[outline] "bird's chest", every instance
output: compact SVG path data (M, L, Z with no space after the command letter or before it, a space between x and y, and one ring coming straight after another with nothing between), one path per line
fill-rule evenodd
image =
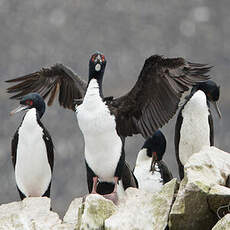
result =
M145 162L143 162L135 167L134 174L136 177L138 181L139 188L145 191L153 193L155 192L159 192L161 189L163 185L163 182L159 168L156 162L155 171L152 173L150 170L151 160Z
M42 195L45 191L50 183L51 177L51 171L50 166L48 162L46 146L43 137L43 130L36 121L36 117L34 111L29 111L26 115L22 124L18 132L18 140L16 161L15 170L16 181L18 186L22 192L26 195Z
M122 144L121 140L116 131L115 117L111 115L109 110L97 92L85 94L84 102L77 109L76 114L79 125L80 128L84 137L85 145L85 158L89 166L94 172L98 176L103 180L109 181L113 181L113 177L116 169L116 167L121 155Z
M77 121L78 119L79 126L84 136L92 136L96 134L103 134L108 133L112 131L116 131L115 121L114 116L111 115L106 105L101 101L97 99L93 100L87 101L86 102L79 106L78 110L77 111ZM87 104L90 103L90 105Z
M194 153L199 152L204 145L210 145L210 128L208 118L210 114L209 109L207 105L206 98L205 94L201 91L197 91L185 106L182 112L183 121L181 127L180 133L179 154L182 164L185 164L190 156Z

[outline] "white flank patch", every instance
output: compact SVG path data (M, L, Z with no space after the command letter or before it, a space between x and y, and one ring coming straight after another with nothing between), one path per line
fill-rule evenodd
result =
M25 116L22 124L19 130L19 137L18 142L16 163L15 167L15 171L16 183L19 188L27 197L30 196L34 197L38 196L42 196L46 191L51 180L51 171L47 156L47 152L45 144L43 140L43 133L42 129L37 122L36 117L36 109L34 108L28 111Z
M141 189L147 192L153 193L155 192L159 192L161 189L163 185L163 180L162 180L160 171L158 167L157 162L155 166L155 171L154 173L150 172L151 162L152 162L152 158L148 157L146 153L147 150L146 149L142 149L139 153L137 159L134 171L134 175L135 175L138 181L139 189Z
M79 106L77 108L76 114L79 125L84 137L85 145L85 158L89 166L102 181L113 182L114 180L114 174L119 160L121 155L122 142L116 131L116 127L115 118L110 112L108 108L102 100L99 94L99 87L97 81L94 79L92 79L89 84L83 103Z
M199 90L194 94L185 106L182 112L183 120L181 127L180 133L179 152L179 157L182 164L184 165L192 154L200 151L204 145L210 145L210 129L208 120L209 112L206 100L206 96L203 91Z

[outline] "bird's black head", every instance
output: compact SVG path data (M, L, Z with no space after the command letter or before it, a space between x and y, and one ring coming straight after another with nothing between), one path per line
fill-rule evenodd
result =
M96 53L92 55L89 61L89 81L93 78L97 79L98 81L102 81L102 80L106 65L106 60L104 55L98 52L96 52Z
M208 81L200 83L197 86L198 91L199 89L203 91L206 95L208 100L211 101L217 101L219 100L220 92L220 86L216 86L218 85L214 82L215 81L209 80Z
M205 94L207 98L207 100L213 104L215 109L217 112L220 118L221 118L221 114L217 103L219 99L220 93L220 86L217 85L214 81L210 80L208 80L208 81L200 83L196 86L194 86L195 91L200 90L202 90Z
M45 103L43 98L37 93L31 93L29 94L28 94L21 99L20 102L21 105L17 108L11 112L11 115L16 113L22 111L30 109L35 108L38 114L39 118L41 118L45 111Z
M150 158L154 157L156 158L155 160L157 161L162 160L163 156L165 152L166 146L166 139L162 132L159 130L157 131L156 131L152 137L147 139L144 144L142 148L142 149L145 148L147 149L147 154Z

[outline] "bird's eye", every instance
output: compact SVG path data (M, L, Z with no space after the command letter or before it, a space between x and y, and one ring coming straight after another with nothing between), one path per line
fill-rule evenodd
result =
M26 100L26 104L32 106L33 105L33 101L31 100Z

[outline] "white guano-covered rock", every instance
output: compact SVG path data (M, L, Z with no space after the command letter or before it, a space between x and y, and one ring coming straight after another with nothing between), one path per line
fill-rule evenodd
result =
M226 214L228 215L225 215L222 219L218 221L216 225L211 229L214 230L229 230L230 228L230 214Z
M70 224L74 227L73 228L77 225L78 221L78 216L82 216L79 213L79 211L82 211L82 204L83 198L79 197L81 198L75 198L71 203L63 219L63 222L66 223Z
M91 195L87 196L84 205L84 209L81 218L81 222L77 225L80 226L76 229L80 229L85 230L87 229L92 230L102 229L104 227L104 223L106 219L110 217L115 211L117 208L113 203L112 201L108 200L103 197L99 195Z
M86 230L88 229L93 230L104 229L104 224L105 220L111 216L116 210L117 208L113 203L112 201L106 199L102 196L95 194L90 194L92 195L87 195L84 202L82 198L77 198L73 201L72 202L65 216L64 217L64 223L66 223L71 224L71 225L74 229L81 230Z
M105 221L105 230L125 230L129 229L142 230L142 229L149 230L164 230L167 225L168 217L177 185L176 179L174 179L169 182L165 184L161 192L152 194L138 189L132 188L128 188L125 193L126 193L125 197L120 201L117 212Z
M9 203L10 204L4 204L0 206L0 229L3 230L28 230L35 230L54 229L56 226L61 224L61 220L59 218L58 214L50 211L50 199L45 197L38 197L34 198L26 198L22 201Z
M170 215L170 220L169 225L170 229L174 230L206 229L210 229L214 226L218 219L217 213L219 208L222 206L226 206L230 201L230 189L225 186L228 177L230 173L230 154L222 151L214 147L205 147L198 153L191 156L185 166L185 176L180 185L177 197L173 205Z

